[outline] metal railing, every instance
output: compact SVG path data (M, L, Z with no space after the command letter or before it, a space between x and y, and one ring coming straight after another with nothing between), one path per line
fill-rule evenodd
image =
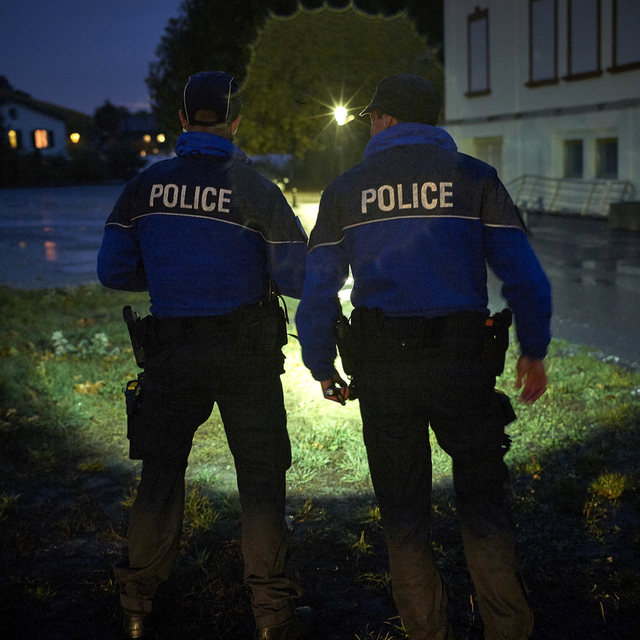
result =
M517 206L523 211L538 211L608 217L610 203L628 201L633 199L635 195L634 185L628 181L608 180L585 180L565 178L553 178L530 175L523 175L505 185Z

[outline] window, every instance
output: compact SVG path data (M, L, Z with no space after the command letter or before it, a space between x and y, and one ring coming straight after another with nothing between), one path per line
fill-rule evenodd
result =
M478 7L473 15L468 16L467 34L468 38L468 88L467 97L485 95L490 94L489 75L489 41L488 18L488 10L480 10Z
M477 138L474 140L475 152L475 157L489 164L497 170L498 174L500 174L502 170L502 160L503 138L498 136L494 137L487 137Z
M22 149L22 131L10 130L8 133L8 138L10 146L14 149Z
M583 178L583 140L580 139L576 140L564 140L564 177L569 178Z
M638 26L640 22L640 2L636 0L613 0L613 49L612 56L613 64L609 71L614 72L640 68L640 39L638 35Z
M39 129L32 132L33 142L33 146L37 149L44 149L53 146L52 134L53 133L43 129Z
M539 86L558 82L557 63L557 0L530 0L529 11L529 66L530 76L527 86Z
M568 14L568 74L565 80L577 80L602 75L601 64L600 17L600 0L567 0Z
M616 138L610 138L608 139L600 139L596 140L596 177L602 179L617 179L618 175L618 142Z

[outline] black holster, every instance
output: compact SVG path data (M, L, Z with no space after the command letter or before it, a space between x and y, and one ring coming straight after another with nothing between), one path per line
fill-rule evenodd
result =
M139 460L143 458L144 433L144 427L141 414L141 408L144 392L144 372L138 374L137 379L128 381L124 389L126 406L127 424L127 437L129 440L129 458L133 460Z
M483 349L482 358L494 375L499 376L503 373L506 355L509 345L509 329L512 323L512 313L509 308L505 308L500 312L493 315L486 320L483 336Z

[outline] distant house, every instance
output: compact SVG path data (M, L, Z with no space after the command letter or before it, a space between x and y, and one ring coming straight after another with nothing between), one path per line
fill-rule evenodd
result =
M0 125L9 144L14 149L27 153L38 151L45 156L67 156L67 145L76 143L87 144L92 137L93 120L90 116L55 105L33 99L27 94L17 91L0 91ZM76 133L71 143L69 137Z
M4 132L11 147L28 153L38 150L45 156L56 155L66 156L66 125L64 120L57 116L13 98L6 98L0 102L0 111Z
M445 125L463 151L493 164L521 207L607 215L610 203L640 197L640 21L639 0L481 0L444 0L444 30L446 78Z

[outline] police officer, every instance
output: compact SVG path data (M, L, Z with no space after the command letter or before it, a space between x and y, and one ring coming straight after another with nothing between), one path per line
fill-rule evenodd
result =
M268 292L275 288L283 295L300 298L306 257L306 235L278 187L257 173L246 156L232 141L241 120L238 87L233 77L223 72L202 72L191 76L185 87L180 118L184 133L177 139L175 158L154 164L127 184L107 221L98 260L98 278L107 287L129 291L149 290L151 315L143 319L137 329L146 357L137 431L129 435L144 464L128 527L129 564L118 570L126 634L133 639L153 635L152 601L159 585L169 577L177 554L183 516L185 470L195 430L205 422L217 402L235 464L242 512L242 546L245 580L250 589L258 639L289 640L300 637L293 601L300 587L286 576L285 474L290 465L291 455L280 376L284 359L280 349L287 337L279 305Z
M546 391L544 359L550 336L550 285L528 241L520 215L493 167L457 151L452 137L436 126L443 98L431 83L415 75L395 74L380 81L370 104L361 114L371 115L371 137L362 162L336 179L322 194L317 222L310 238L304 289L296 320L305 363L329 400L343 402L351 392L335 369L336 325L341 311L337 294L352 270L353 280L350 339L355 345L355 370L351 393L357 390L372 481L380 508L388 547L394 599L411 640L452 638L443 585L433 560L429 535L432 477L429 425L443 450L452 457L454 486L465 551L488 640L530 638L534 618L516 565L514 535L505 488L509 473L503 459L511 442L504 429L515 417L508 398L494 389L496 376L501 370L499 341L508 344L508 323L489 319L486 263L503 282L502 292L514 313L521 354L517 367L517 388L523 387L522 400L531 404Z

